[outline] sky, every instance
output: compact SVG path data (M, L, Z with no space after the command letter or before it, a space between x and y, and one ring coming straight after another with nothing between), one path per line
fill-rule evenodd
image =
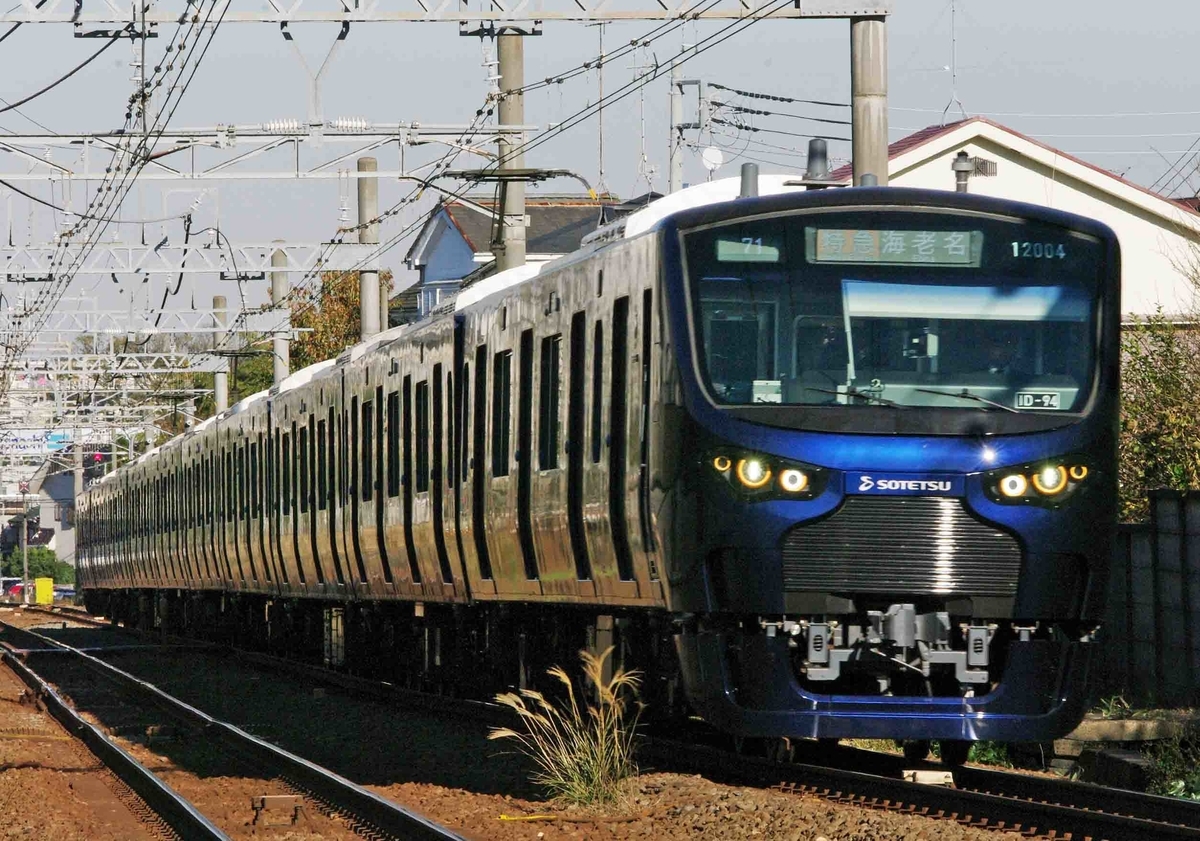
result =
M1160 185L1200 137L1200 85L1193 70L1194 34L1200 13L1195 0L1156 0L1138 5L1105 0L897 0L888 27L891 140L937 122L956 96L966 113L990 118L1146 186ZM321 80L324 115L380 122L468 123L485 99L489 69L482 64L490 42L464 36L450 23L355 24ZM277 27L265 23L222 26L172 121L172 126L253 125L277 119L307 119L308 74ZM768 95L843 103L849 102L849 22L765 20L686 62L684 77ZM600 173L598 124L594 118L538 146L526 156L526 166L569 169L625 198L666 186L668 88L665 75L604 109L604 173ZM332 181L206 182L195 225L218 225L233 242L326 241L355 209L349 184ZM85 132L119 127L131 89L130 45L121 42L70 80L15 112L0 113L0 131L37 132L36 120L55 132ZM808 132L848 137L849 127L786 116L735 115L726 110L723 117L762 129L756 133L722 124L701 136L690 131L684 181L694 183L707 177L699 153L709 145L722 149L726 162L717 175L735 175L742 160L756 160L764 171L802 171ZM51 81L90 55L100 42L73 38L69 24L25 25L0 44L0 95L11 103ZM574 23L547 23L539 36L525 38L526 82L552 77L599 54L600 27ZM605 90L612 92L682 48L713 36L725 23L703 22L678 26L647 49L614 60L603 69ZM526 95L527 122L546 129L598 99L598 73L593 69L559 85L549 85ZM196 201L197 185L156 183L133 189L121 213L130 217L163 215ZM0 208L13 241L46 241L56 223L51 214L18 197ZM729 104L796 115L848 121L849 109L775 102L721 93ZM333 24L291 27L310 67L319 66L337 31ZM171 305L189 306L232 291L214 278L189 278ZM645 22L606 25L602 35L609 53L658 26ZM386 222L380 235L385 240L428 209L429 199ZM78 297L113 296L111 285L77 279L68 294ZM47 181L22 184L44 198L80 200L79 185L65 194ZM381 209L399 201L411 187L390 180L380 185ZM406 149L409 166L444 154L444 146ZM154 284L130 285L123 301L157 298ZM578 182L560 179L529 192L578 192ZM349 148L329 146L305 151L304 161L324 160ZM381 264L401 270L407 240L383 256ZM28 160L3 154L3 172L28 172ZM400 155L394 146L379 153L381 169L397 169ZM167 222L144 234L181 238L181 225ZM288 167L290 152L261 158L264 167ZM143 235L137 226L122 226L114 235L130 242ZM831 158L847 159L849 143L830 141ZM455 168L479 167L483 159L463 153ZM252 305L266 299L265 282L247 292ZM1178 177L1167 185L1179 194L1198 191ZM166 37L149 42L152 61L163 54ZM952 18L958 83L951 84ZM696 116L696 99L688 96L685 118ZM956 103L946 118L960 116Z

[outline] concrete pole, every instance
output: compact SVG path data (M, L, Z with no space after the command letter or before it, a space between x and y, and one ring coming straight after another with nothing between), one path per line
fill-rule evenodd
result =
M390 311L390 282L384 282L382 272L379 276L379 305L380 331L389 329Z
M496 267L500 271L524 265L526 260L525 201L525 181L501 182L500 243L495 247ZM498 118L501 125L523 125L525 120L523 92L519 91L524 86L523 49L523 36L516 34L497 35L498 57L498 70L502 95L498 109ZM500 172L524 168L523 152L518 151L524 142L523 135L506 135L499 140Z
M223 370L214 374L214 393L215 409L217 413L225 411L228 407L229 392L228 387L228 372ZM225 296L213 296L213 307L217 325L223 327L227 324L227 304ZM219 334L214 334L214 340L215 346L220 347L225 336Z
M364 341L380 331L380 294L378 270L360 270L360 340ZM378 177L360 177L358 179L358 225L364 225L378 216ZM378 223L374 222L359 230L359 244L379 244ZM357 160L357 168L360 173L377 172L377 160L372 157L362 157Z
M851 18L852 147L853 185L859 185L863 175L869 173L875 175L880 186L886 186L888 181L887 43L886 34L886 17Z
M278 329L290 332L290 311L287 305L287 298L289 291L288 273L284 271L271 271L271 300L278 313L284 320ZM290 347L288 335L277 335L272 339L273 361L273 383L277 385L290 374ZM286 253L281 249L272 252L271 263L272 267L286 267L287 263ZM275 242L282 243L282 239Z
M683 113L682 68L678 60L672 62L669 87L670 113L669 161L668 176L668 193L673 193L682 189L684 168L682 131Z
M29 579L27 542L28 526L28 506L26 493L22 491L22 502L23 510L19 537L22 557L23 577L22 599L25 606L30 605L30 583Z

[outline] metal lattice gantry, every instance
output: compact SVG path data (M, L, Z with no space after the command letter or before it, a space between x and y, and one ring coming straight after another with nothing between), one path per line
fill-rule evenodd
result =
M778 3L761 0L728 0L699 4L692 0L519 0L493 0L471 3L466 0L266 0L258 2L219 0L214 17L228 23L264 23L280 25L318 23L438 22L512 24L547 21L579 21L588 22L689 19L737 19L769 16L775 18L839 18L887 16L892 10L892 0L798 0L779 10ZM49 0L39 7L35 0L21 0L17 6L0 15L0 23L71 23L78 29L89 26L118 26L140 22L143 18L133 10L137 4L115 0ZM196 5L178 0L152 2L143 20L153 26L173 25L195 14Z

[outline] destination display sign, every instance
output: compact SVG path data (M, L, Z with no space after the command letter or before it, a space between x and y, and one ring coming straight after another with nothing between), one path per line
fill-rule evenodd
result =
M808 247L810 263L876 264L905 265L918 264L971 267L979 265L983 237L980 231L941 231L808 228Z

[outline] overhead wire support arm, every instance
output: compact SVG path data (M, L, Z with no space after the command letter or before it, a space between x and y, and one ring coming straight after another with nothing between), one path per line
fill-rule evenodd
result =
M689 0L644 0L641 8L616 8L606 0L544 0L538 4L498 2L474 10L464 3L428 3L423 0L376 0L333 11L316 0L291 0L287 4L273 0L258 9L229 9L224 16L225 23L293 24L316 23L450 22L464 24L491 24L496 27L550 21L614 21L704 19L745 19L768 14L775 18L813 19L887 16L892 11L893 0L796 0L786 8L768 12L773 4L762 0L723 0L702 12L690 11ZM0 23L70 23L79 28L86 26L116 26L129 24L129 8L114 0L83 6L74 0L49 0L40 8L24 3L0 15ZM147 25L177 24L187 7L182 0L162 0L144 15ZM231 6L234 0L222 0L221 6Z

